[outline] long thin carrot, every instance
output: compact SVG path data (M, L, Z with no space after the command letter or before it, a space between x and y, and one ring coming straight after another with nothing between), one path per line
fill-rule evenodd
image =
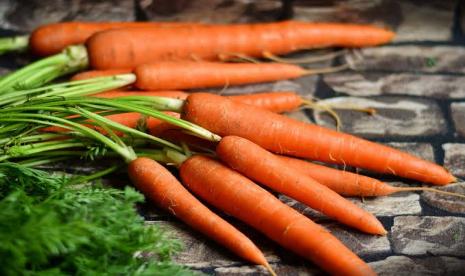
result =
M305 75L331 72L346 69L345 65L338 67L308 70L296 65L290 64L268 63L230 63L208 62L182 61L168 61L164 62L148 63L136 67L134 73L137 78L135 85L138 89L145 90L172 90L202 88L213 87L222 87L230 85L238 85L274 81L301 77Z
M190 226L229 249L246 260L270 268L269 264L260 250L256 247L252 241L234 227L207 208L185 189L181 183L165 168L152 159L140 157L129 163L128 169L128 173L134 185L155 203L163 209L168 211L183 221Z
M82 44L92 35L101 31L119 28L136 27L145 27L168 28L182 26L189 26L194 23L185 22L181 23L155 22L62 22L43 25L34 30L30 36L29 43L30 50L35 54L41 56L46 56L58 53L68 46L76 44Z
M235 135L248 139L268 150L280 154L296 156L330 163L345 164L383 173L387 173L439 185L444 185L456 180L454 176L447 172L443 167L392 148L372 142L347 134L342 133L319 126L302 122L262 109L249 105L235 102L220 96L206 93L195 93L188 96L183 109L182 117L194 123L202 126L222 136ZM222 114L216 117L212 114Z
M174 31L164 28L125 28L105 31L97 33L89 38L86 43L88 49L90 63L93 69L132 68L143 63L171 60L180 60L184 59L197 60L216 60L229 54L240 54L253 57L260 57L267 53L277 54L284 54L301 49L317 48L334 46L349 47L360 47L377 45L389 42L394 35L391 31L373 26L330 23L315 23L291 21L236 25L194 26L179 28Z
M387 233L381 223L371 214L365 211L327 187L319 183L312 178L291 166L277 156L246 139L236 136L224 136L217 147L216 152L220 159L234 169L240 172L251 179L258 182L307 205L308 206L321 212L345 224L371 234L378 234L383 235Z
M339 170L316 164L303 160L285 156L278 156L288 165L311 177L320 183L326 186L340 195L349 196L368 197L385 196L401 192L425 191L448 195L452 196L465 197L465 195L439 190L429 187L395 187L374 178L358 174L343 170Z
M241 220L250 225L281 245L312 261L333 275L375 275L374 271L336 238L326 230L290 207L284 204L271 194L242 175L214 160L203 156L193 156L183 163L180 168L180 175L183 182L192 192L214 206Z

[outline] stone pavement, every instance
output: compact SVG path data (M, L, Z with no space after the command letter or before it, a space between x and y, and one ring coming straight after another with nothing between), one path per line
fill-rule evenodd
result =
M465 47L465 4L454 1L379 0L341 1L289 1L283 5L279 0L242 1L212 0L191 1L173 0L162 3L152 0L97 1L83 0L69 2L65 0L6 0L0 2L0 26L3 34L29 31L39 24L52 21L71 20L197 20L205 22L247 22L270 21L286 18L314 21L328 21L369 23L390 27L398 33L395 41L387 46L348 52L343 57L313 66L337 64L346 60L355 61L353 70L321 76L311 76L295 80L228 88L222 92L228 94L270 90L294 90L307 97L317 97L329 102L375 107L377 111L376 116L345 110L339 111L343 124L342 130L407 151L413 154L442 164L459 178L465 179ZM281 200L322 224L365 260L381 275L465 275L465 200L426 192L422 193L407 193L372 199L350 199L355 203L378 216L390 233L384 237L369 236L343 227L288 197L280 196ZM151 205L147 204L139 207L148 224L158 224L170 229L185 242L185 250L176 257L176 261L208 274L223 275L263 275L267 272L261 267L249 265ZM224 215L254 240L264 252L278 275L325 275L309 262L281 248L252 229L229 217ZM326 114L319 111L303 110L289 114L295 118L334 128L334 121ZM0 59L0 71L5 72L27 62L22 56L10 55ZM394 185L417 186L422 184L391 177L374 175ZM465 193L465 182L459 182L440 189ZM315 54L307 52L294 55L303 56Z

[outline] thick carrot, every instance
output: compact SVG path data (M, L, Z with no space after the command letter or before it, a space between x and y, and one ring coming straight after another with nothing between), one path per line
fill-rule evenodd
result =
M296 156L330 163L345 164L383 173L389 173L403 177L440 185L444 185L456 180L454 176L447 172L443 167L392 148L319 126L302 122L262 109L249 105L235 102L220 96L206 93L196 93L189 96L184 105L182 118L186 119L205 128L221 136L234 135L248 139L268 150L280 154ZM217 117L213 114L222 114Z
M387 233L381 223L371 214L365 211L327 187L319 183L312 178L291 166L277 156L246 139L236 136L224 136L217 147L216 152L220 159L231 167L253 180L258 182L276 191L286 195L345 224L371 234L378 234L383 235Z
M29 47L34 54L41 56L46 56L58 53L68 46L83 43L92 35L98 32L106 30L127 27L144 27L168 28L182 26L189 26L194 23L187 23L135 22L62 22L60 23L54 23L41 26L32 32L29 41Z
M281 159L289 166L311 177L320 183L326 186L340 195L349 196L369 197L380 196L385 196L401 192L423 191L427 191L442 194L461 197L465 197L465 195L439 190L429 187L395 187L376 179L366 176L342 170L335 169L321 165L315 164L304 160L283 156L277 156Z
M266 92L250 94L228 96L226 97L236 102L240 102L258 107L277 113L289 112L297 109L304 104L302 97L296 93L292 91L275 91L271 92Z
M262 57L265 53L284 54L301 49L336 46L345 47L360 47L377 45L389 42L394 35L391 31L373 26L329 23L315 23L290 21L282 22L235 25L193 26L179 28L175 31L165 28L125 28L105 31L97 33L89 38L86 43L92 68L97 69L124 68L133 68L138 65L151 62L188 59L193 60L218 60L229 54L233 55L240 54L255 57Z
M271 92L264 92L249 94L224 96L234 101L245 103L269 110L273 112L280 113L287 112L295 110L304 104L302 97L296 93L291 91L273 91ZM95 97L110 98L129 96L154 96L167 97L181 99L186 99L189 93L178 91L122 91L114 90L91 95Z
M118 74L122 74L131 73L133 69L111 69L107 70L95 70L80 72L76 74L69 80L74 81L89 79L99 77L116 75Z
M180 182L165 168L152 159L141 157L129 163L128 169L128 173L134 185L155 203L163 209L168 211L190 226L229 249L239 256L253 263L270 267L261 251L256 247L252 241L230 224L211 211L186 190Z
M252 83L266 82L300 77L310 73L298 65L273 63L228 63L206 62L184 61L173 62L167 61L140 65L135 68L134 72L137 77L135 87L142 90L170 90L215 87L222 87L230 85L238 85Z
M250 225L281 245L314 262L328 272L334 275L375 275L374 271L336 238L326 230L298 212L280 201L271 194L242 175L214 160L203 156L193 156L183 163L180 168L180 175L183 182L192 192L214 206L239 219Z

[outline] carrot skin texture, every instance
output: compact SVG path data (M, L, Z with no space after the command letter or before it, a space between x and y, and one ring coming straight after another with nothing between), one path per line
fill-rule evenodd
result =
M382 28L364 25L337 24L331 23L315 23L292 21L283 21L283 22L248 24L205 26L190 26L178 29L174 32L165 28L128 28L98 32L87 40L86 45L88 49L90 63L93 69L130 68L145 63L172 60L219 60L222 56L230 54L241 54L253 57L262 57L265 51L278 55L304 49L336 46L345 47L361 47L378 45L389 42L395 34ZM111 51L107 50L109 44L113 45Z
M344 196L358 196L362 197L383 196L389 195L397 192L397 189L383 182L373 178L346 171L334 169L329 167L312 163L307 161L285 156L277 156L281 159L288 165L301 172L311 177L320 183L326 186L337 193Z
M262 63L258 64L252 63L229 63L207 62L183 61L172 62L167 61L165 62L160 62L144 64L136 67L134 73L137 77L135 87L142 90L176 90L213 87L222 87L230 85L238 85L252 83L257 83L273 81L296 78L305 74L306 70L296 65L290 64L268 63Z
M442 167L392 148L359 138L352 135L342 133L315 125L302 122L265 110L252 106L235 102L216 95L205 93L197 93L189 96L185 102L182 118L199 125L221 136L234 135L248 139L266 149L279 154L288 155L322 161L328 163L345 164L382 173L393 174L403 177L439 185L445 185L456 179ZM212 114L221 114L221 116L212 116Z
M139 22L62 22L58 23L47 24L39 27L32 32L29 42L32 53L39 56L46 56L58 53L68 46L83 43L92 35L98 32L111 29L133 27L152 26L150 27L166 28L190 25L194 23L173 23Z
M131 162L128 167L128 172L131 179L135 186L160 207L174 215L195 229L224 246L243 258L253 263L262 265L267 264L265 257L252 241L230 224L211 211L194 197L169 171L152 159L141 157Z
M275 91L271 92L267 92L251 94L240 95L226 96L228 98L236 102L240 102L258 107L277 113L289 112L297 109L303 104L302 99L298 94L292 91Z
M268 192L237 172L208 157L200 156L193 156L183 163L180 168L180 175L183 182L192 192L214 206L241 220L250 225L281 245L312 261L333 275L375 275L374 271L336 238L326 230L298 212L280 201Z
M236 136L224 136L216 148L216 152L220 159L234 169L248 177L252 180L260 183L276 191L286 195L343 223L367 233L383 235L387 233L381 223L371 214L352 203L327 187L319 183L307 175L300 172L272 153L251 142L246 139Z

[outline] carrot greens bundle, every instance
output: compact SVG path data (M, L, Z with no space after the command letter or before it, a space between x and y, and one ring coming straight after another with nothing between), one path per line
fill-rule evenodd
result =
M190 275L188 270L170 261L170 256L181 249L180 243L158 227L144 225L144 220L137 214L134 204L144 201L142 195L133 189L128 187L123 190L78 182L71 183L75 178L54 174L12 163L2 162L0 166L0 237L2 241L0 245L0 274L5 275L32 274L50 274L59 275L82 274L136 274L141 273L145 274ZM135 257L135 253L140 251L152 253L151 259Z

